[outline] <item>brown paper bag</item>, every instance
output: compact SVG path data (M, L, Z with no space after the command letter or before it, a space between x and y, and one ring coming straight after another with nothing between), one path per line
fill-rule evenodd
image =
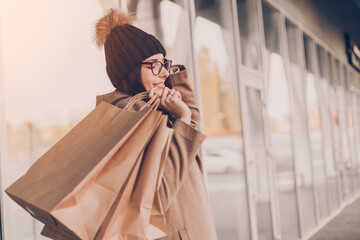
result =
M110 160L119 149L140 126L144 126L143 120L148 118L160 120L160 114L153 111L151 106L145 106L140 112L133 112L126 109L120 109L107 103L102 103L86 117L62 139L36 162L25 175L12 184L6 191L10 197L29 212L33 216L47 225L61 230L71 235L90 240L97 230L96 223L89 224L96 229L91 229L87 225L87 218L93 216L94 213L85 215L83 219L77 217L77 226L70 225L63 220L70 220L64 213L66 209L73 208L77 203L77 199L83 199L88 192L83 189L94 189L84 179L96 179L97 186L102 185L103 177L93 178L100 169L106 169L105 160ZM128 168L123 168L122 178L116 186L121 186L121 182L125 181L137 159L127 163ZM118 193L118 189L106 189L113 193L113 197L107 196L108 210L112 205ZM148 133L149 138L152 134L150 129L143 129L142 133ZM76 197L70 195L75 190L79 193ZM77 211L78 215L83 215L87 211ZM102 208L106 208L106 204L101 203ZM103 220L100 219L98 228ZM91 193L85 199L90 197ZM86 207L95 207L91 205Z
M68 234L68 233L64 231L60 231L59 229L52 226L45 225L42 230L40 234L51 239L62 240L79 240L81 239L72 234Z
M122 189L96 237L96 239L154 239L162 237L166 235L166 222L163 210L161 206L158 191L160 187L165 161L167 157L173 131L166 127L167 118L163 117L162 121L155 133L152 137L145 151L144 156L140 156L129 178ZM68 235L60 230L45 225L41 234L50 238L57 239L78 239ZM114 217L115 210L117 210L116 214L121 214Z
M96 239L147 239L153 239L162 237L166 235L166 223L164 213L160 203L158 192L161 182L165 162L168 152L173 130L166 126L167 118L164 116L162 121L149 143L145 151L141 165L136 165L140 168L137 173L134 171L125 187L120 194L102 225Z
M110 159L105 159L85 178L83 182L79 185L51 211L52 216L67 226L71 230L77 234L81 239L93 239L96 233L113 203L125 181L139 156L143 151L159 122L160 112L154 111L149 114L120 148L116 154Z

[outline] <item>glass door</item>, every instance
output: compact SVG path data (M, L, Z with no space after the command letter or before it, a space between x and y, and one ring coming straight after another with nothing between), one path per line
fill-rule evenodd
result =
M323 110L322 119L323 129L324 151L324 155L326 170L326 178L328 189L328 200L330 211L331 213L338 208L340 203L338 197L337 190L338 192L337 181L338 171L334 156L333 141L332 131L331 124L332 119L330 110L329 85L332 74L331 68L327 53L325 51L320 45L316 45L316 49L318 64L320 85L321 91L320 97L324 106Z
M248 194L251 223L252 239L267 240L274 239L277 232L278 220L274 213L274 194L274 184L272 171L273 166L268 155L267 138L264 127L265 120L264 93L264 86L263 63L261 47L261 18L259 14L260 1L255 0L244 0L242 1L236 1L237 19L236 23L239 30L239 39L241 50L241 67L239 65L241 85L240 83L241 106L243 113L244 134L245 142L244 142L246 161L246 169L248 185Z
M290 104L290 96L287 76L285 72L283 43L281 39L282 30L280 26L281 20L279 11L275 9L265 2L262 3L265 43L266 51L264 60L267 77L267 82L266 86L267 94L267 110L270 127L270 154L275 166L275 177L280 218L281 234L281 239L291 240L300 238L298 207L295 182L294 160L293 156L292 119Z
M254 219L256 219L256 228L255 233L257 237L253 236L253 239L265 240L269 240L273 239L272 209L271 206L271 184L272 182L270 178L269 169L272 169L267 153L265 141L263 107L263 103L261 90L248 87L246 86L244 102L245 118L244 123L246 127L246 144L245 142L246 151L248 182L249 184L250 206L254 211Z
M328 216L328 207L327 192L326 171L323 150L324 150L323 143L323 122L320 109L321 106L319 90L319 82L316 76L316 58L314 44L313 40L308 35L303 36L305 61L306 65L305 72L306 86L305 90L306 94L306 112L308 127L308 132L314 177L315 191L317 202L317 207L319 214L319 218L322 219Z
M290 95L293 120L294 155L296 171L296 184L298 191L300 221L302 228L301 230L304 235L315 229L317 217L315 207L316 197L314 193L313 168L312 169L311 152L309 142L309 138L307 121L306 104L305 77L302 70L303 66L302 62L303 53L301 52L302 46L302 35L296 25L289 20L285 18L285 24L287 44L287 49L286 49L289 61L288 70L290 78L290 82L289 86L291 90L292 94Z
M243 131L241 119L238 92L238 80L236 72L236 63L233 20L230 1L201 1L195 0L195 42L200 90L200 102L202 117L202 128L207 137L202 148L204 164L207 174L209 195L214 215L217 234L219 240L251 240L248 208L247 187L244 164L243 139Z
M337 88L338 94L339 109L340 119L340 125L342 132L342 136L341 136L343 148L342 146L342 159L344 167L346 178L346 190L347 188L346 196L346 200L350 200L351 197L354 196L354 183L352 180L352 174L353 176L352 169L353 165L352 160L352 151L351 140L352 136L349 133L349 129L352 128L353 122L350 109L350 103L347 98L348 92L348 88L347 90L349 78L346 66L341 63L340 66L340 82L338 90Z
M333 101L334 115L336 115L337 122L336 123L336 131L338 131L338 135L336 136L339 146L339 169L341 185L342 189L341 193L342 203L344 203L348 198L350 193L350 189L348 171L347 163L350 157L349 148L346 137L347 133L346 131L347 127L346 120L346 107L344 101L344 90L343 85L344 77L343 66L338 59L335 59L335 72L336 72L332 88L332 95Z
M343 192L345 191L344 182L344 178L343 169L341 163L341 147L340 130L340 126L338 106L336 98L336 88L338 84L338 69L332 56L327 52L327 58L328 58L330 74L329 93L329 107L331 118L331 129L333 144L333 153L335 164L337 171L337 183L338 195L339 205L341 205L343 198Z
M352 84L353 78L352 72L348 68L344 66L344 81L343 85L345 98L346 104L345 102L346 107L345 111L346 115L346 126L347 138L349 145L349 159L347 163L347 172L349 178L348 182L350 186L350 197L354 196L356 192L357 186L355 179L356 159L355 135L354 116L354 102L352 97L353 93L350 90L350 85Z

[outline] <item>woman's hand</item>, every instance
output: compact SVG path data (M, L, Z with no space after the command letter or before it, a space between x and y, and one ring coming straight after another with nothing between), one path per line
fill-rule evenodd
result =
M177 119L179 119L184 122L188 124L190 124L191 118L191 112L188 106L181 100L181 96L179 92L174 89L155 87L150 89L149 94L150 99L152 97L155 95L159 96L161 100L160 103L161 107L166 111L172 115Z

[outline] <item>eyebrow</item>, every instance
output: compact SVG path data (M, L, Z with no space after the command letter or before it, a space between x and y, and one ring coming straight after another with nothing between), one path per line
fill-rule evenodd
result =
M152 62L159 61L158 59L150 59L146 62ZM161 61L160 59L160 62L162 62L166 59L164 57Z

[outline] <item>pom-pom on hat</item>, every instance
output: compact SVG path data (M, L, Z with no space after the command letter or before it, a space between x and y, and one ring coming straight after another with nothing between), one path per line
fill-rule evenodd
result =
M124 85L123 81L126 81L127 76L132 72L134 68L147 58L155 54L161 53L165 56L166 52L159 40L152 35L147 33L140 29L132 25L132 16L114 9L110 9L96 24L95 29L94 41L100 49L103 45L105 50L106 66L107 73L114 87L118 89L120 88L118 87Z

